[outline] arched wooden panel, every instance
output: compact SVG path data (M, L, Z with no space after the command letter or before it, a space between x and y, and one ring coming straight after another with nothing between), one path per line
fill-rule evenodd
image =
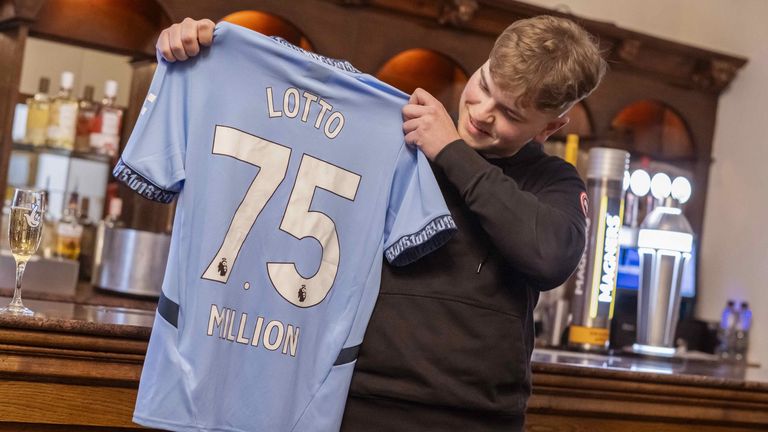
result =
M666 160L685 159L693 159L697 156L691 135L685 122L679 114L666 104L655 100L646 99L635 102L624 108L614 117L611 124L612 128L630 151L637 154L646 155Z
M424 88L444 104L449 111L455 110L458 105L462 90L468 79L467 73L451 58L435 51L419 48L415 48L401 52L386 62L375 75L380 79L409 94L419 87Z
M276 15L264 12L253 10L245 10L232 13L222 18L221 20L242 26L269 36L277 36L308 51L313 51L313 47L309 40L299 28L289 21Z
M161 30L171 25L170 19L160 4L154 0L48 0L42 6L30 29L32 35L123 54L154 56L155 51L154 44Z

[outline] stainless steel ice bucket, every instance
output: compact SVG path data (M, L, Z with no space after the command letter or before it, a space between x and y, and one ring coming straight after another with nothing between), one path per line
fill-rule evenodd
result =
M94 257L94 269L91 283L97 287L122 293L157 297L160 293L165 270L170 243L170 235L124 228L111 228L102 226L98 228Z

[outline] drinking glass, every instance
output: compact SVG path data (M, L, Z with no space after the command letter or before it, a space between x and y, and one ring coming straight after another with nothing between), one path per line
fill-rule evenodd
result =
M30 258L37 250L41 241L43 226L43 216L45 201L44 193L39 191L16 189L11 206L9 230L9 239L10 247L16 263L16 280L13 298L7 307L0 309L0 314L8 314L28 316L34 315L33 311L24 306L21 299L21 284L26 265Z

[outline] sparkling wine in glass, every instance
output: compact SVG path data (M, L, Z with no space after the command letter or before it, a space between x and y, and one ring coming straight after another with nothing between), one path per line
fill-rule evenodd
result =
M44 196L42 192L20 189L16 189L11 207L9 230L9 240L11 251L16 262L16 281L13 298L8 306L0 310L0 314L9 314L31 316L35 313L24 306L21 299L21 283L26 265L30 258L37 250L41 241L43 226Z

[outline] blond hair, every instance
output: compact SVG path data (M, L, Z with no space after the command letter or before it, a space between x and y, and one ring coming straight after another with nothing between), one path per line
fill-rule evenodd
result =
M490 55L489 66L494 84L503 91L519 95L521 104L526 107L533 107L542 111L563 113L568 110L577 102L585 98L597 87L606 70L606 63L601 55L595 39L580 26L567 19L544 15L513 22L497 39Z

